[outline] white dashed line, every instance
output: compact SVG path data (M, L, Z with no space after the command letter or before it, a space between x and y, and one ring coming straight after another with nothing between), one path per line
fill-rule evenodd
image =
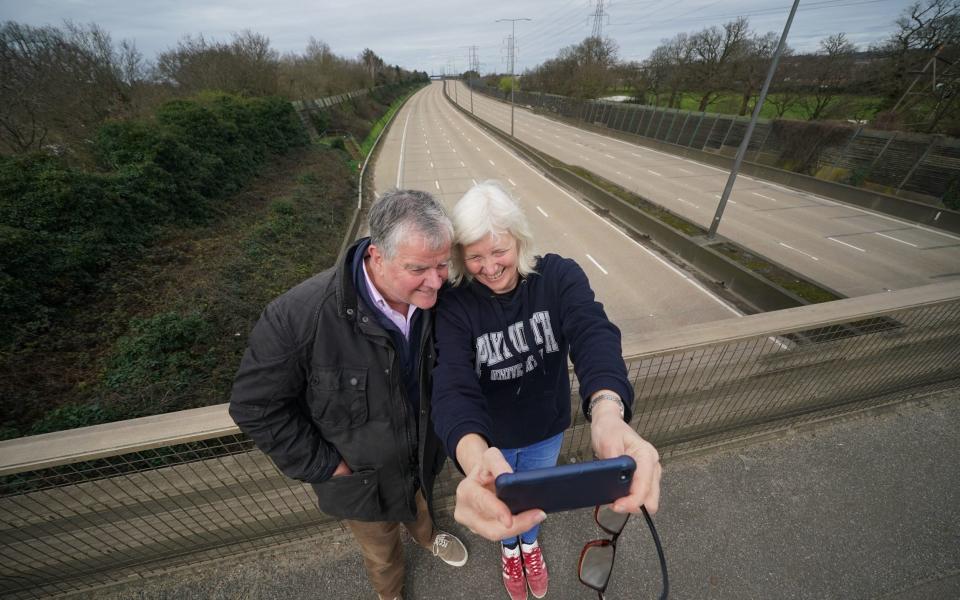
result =
M694 207L695 208L699 208L699 206L698 205L691 202L680 197L677 197L677 201L687 204Z
M892 240L912 247L917 248L917 245L882 233L874 232L878 235Z
M549 217L548 215L540 206L536 206L537 210L545 217Z
M433 168L434 168L434 163L432 162L430 162L430 167Z
M631 152L630 154L634 156L635 157L639 158L643 158L644 157L640 154L636 154L638 153Z
M863 249L853 245L834 238L828 236L826 239L830 240L835 242L849 247L861 252L865 252L867 251Z
M605 156L611 159L617 159L613 156L605 153L604 156Z
M587 258L602 272L606 275L608 274L608 271L601 266L590 254L586 254Z
M489 159L488 158L488 162L493 166L495 166L495 164L493 160Z
M440 185L438 180L435 180L435 185L438 190L440 189Z
M507 178L507 180L512 186L516 187L516 183L512 180L513 179Z
M648 173L660 177L662 177L662 175L658 172L651 170L647 169Z
M482 152L480 148L477 145L476 149L478 152Z
M792 247L782 242L779 242L779 246L780 245L794 251L804 255L810 258L815 261L819 261L820 260L816 257L807 253Z
M465 165L463 161L460 161L461 168L462 167L466 168L465 167Z
M694 173L690 171L679 167L677 167L677 170L689 175L691 175Z
M777 202L777 200L776 199L766 195L755 192L752 192L753 195L769 200L773 202Z

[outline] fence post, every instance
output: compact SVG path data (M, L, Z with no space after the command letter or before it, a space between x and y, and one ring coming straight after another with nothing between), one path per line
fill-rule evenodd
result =
M692 113L692 111L687 111L687 114L682 124L680 129L679 129L677 137L675 141L676 144L680 145L680 138L684 131Z
M695 139L703 120L705 116L705 109L701 114L694 131L691 136L687 147L692 147L692 144Z
M873 169L879 160L883 155L892 142L897 136L898 132L895 131L887 140L883 147L868 167L867 173L873 172Z
M858 136L865 126L860 125L844 146L837 158L830 167L834 170L845 155L847 151L851 146L853 142Z
M726 141L736 121L736 117L732 117L727 131L720 144L720 151L726 143Z
M753 162L757 162L764 146L766 142L769 137L773 127L772 122L768 123L768 130L756 152L755 153Z
M649 137L649 130L655 117L659 114L659 107L652 107L652 114L649 121L644 133L644 137Z
M678 109L674 116L668 129L662 141L669 142L669 138L679 114L680 110Z
M655 139L659 139L659 132L661 129L663 122L667 116L665 112L660 121L658 124L657 128L655 131L653 138Z
M903 187L930 152L939 140L940 136L935 134L932 138L930 143L920 157L912 167L901 182L896 189L896 193L899 193L902 187Z

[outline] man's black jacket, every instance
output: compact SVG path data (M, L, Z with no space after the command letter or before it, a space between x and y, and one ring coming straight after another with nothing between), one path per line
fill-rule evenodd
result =
M419 414L411 414L398 354L391 337L356 291L351 265L359 243L349 249L342 263L299 284L269 304L252 332L232 389L229 412L237 424L286 476L313 484L322 511L337 518L371 521L411 521L416 518L415 493L419 481L432 508L432 485L445 457L430 421L430 374L434 361L431 310L422 315L418 368L420 389ZM330 478L342 457L354 474Z

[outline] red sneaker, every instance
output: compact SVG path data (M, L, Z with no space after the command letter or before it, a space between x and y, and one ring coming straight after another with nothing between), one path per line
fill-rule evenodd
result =
M547 594L549 578L548 573L539 543L536 539L531 545L521 543L522 556L524 568L528 585L533 596L537 598L542 598Z
M502 545L502 569L503 581L511 600L527 600L527 589L522 562L519 544L517 547L511 550Z

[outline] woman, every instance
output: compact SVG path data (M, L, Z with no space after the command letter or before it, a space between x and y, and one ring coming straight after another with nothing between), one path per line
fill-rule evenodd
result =
M458 487L455 519L489 539L501 539L503 581L512 600L526 599L528 585L533 596L543 598L548 588L548 572L538 540L539 524L546 515L535 509L515 516L494 496L493 481L499 473L534 469L556 465L564 430L572 423L567 357L572 358L585 413L590 421L595 450L601 458L630 454L639 464L630 495L614 504L614 510L636 512L643 503L653 513L658 502L660 469L656 451L627 425L634 396L622 357L619 331L607 318L590 287L586 275L574 261L554 254L534 257L529 223L518 205L497 182L485 182L470 189L453 209L455 236L450 271L453 286L443 292L438 303L436 325L437 365L433 373L433 419L438 436L467 477Z

